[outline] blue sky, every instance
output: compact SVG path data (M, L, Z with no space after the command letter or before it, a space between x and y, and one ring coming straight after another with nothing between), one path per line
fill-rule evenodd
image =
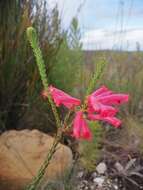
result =
M118 49L120 48L124 50L136 50L137 42L141 43L140 44L141 49L143 49L143 0L48 0L50 6L52 6L57 2L62 19L62 23L63 27L67 28L70 24L72 17L76 15L79 20L79 24L81 31L82 38L81 39L84 49Z

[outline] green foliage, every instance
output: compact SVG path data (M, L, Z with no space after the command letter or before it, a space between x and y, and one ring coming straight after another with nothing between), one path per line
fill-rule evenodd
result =
M97 84L97 83L101 78L101 77L103 74L104 69L106 64L107 63L105 59L103 59L103 58L99 60L96 65L95 73L93 75L93 77L92 77L87 90L87 94L88 96L91 92L92 94L92 92Z
M40 49L38 40L37 36L36 31L33 27L29 27L28 29L27 27L27 37L30 43L34 53L36 60L37 65L39 70L39 75L40 73L41 80L43 84L44 89L47 90L48 86L48 79L47 77L45 64L43 59L41 49ZM56 107L49 93L48 95L48 99L52 109L53 113L55 117L56 123L56 127L61 127L60 120Z
M42 55L42 53L39 47L39 43L38 41L36 32L34 28L33 27L29 27L27 30L27 37L30 43L34 53L37 63L39 71L43 85L46 90L48 87L48 81L46 73L46 69Z
M49 81L54 85L66 91L67 92L71 92L76 93L77 89L75 89L75 87L77 88L81 83L81 77L80 79L81 72L80 68L81 69L83 61L83 54L81 50L81 46L80 39L78 24L77 20L74 18L71 24L71 26L68 32L65 32L63 35L63 40L59 49L56 55L55 54L55 59L51 67L51 71L49 74ZM75 24L76 21L76 26Z
M27 20L24 17L22 22L22 17L17 17L17 15L21 13L19 9L20 7L19 2L17 5L16 1L10 1L6 0L8 1L0 1L0 29L1 27L0 34L0 88L0 124L0 128L4 130L10 126L14 125L14 121L18 121L18 119L22 116L23 112L27 106L25 102L24 104L24 100L26 95L26 82L28 78L26 74L26 70L24 69L23 65L27 63L29 61L22 55L28 55L26 48L26 47L23 41L20 40L24 38L22 34L23 27L18 33L18 29L20 28L20 22L22 23L21 24ZM21 51L20 46L24 47L23 48L23 52ZM21 113L17 114L18 110ZM17 37L17 39L13 39ZM17 23L16 25L14 24Z
M85 169L89 171L93 171L96 167L97 162L98 162L101 157L101 142L103 135L104 131L103 130L99 124L100 123L94 122L90 122L89 125L93 135L93 137L92 141L81 141L80 144L80 148L81 158L80 160L82 165Z
M0 94L0 128L4 130L14 128L29 127L29 123L33 129L37 125L36 120L33 119L29 122L30 118L34 118L31 113L36 113L36 118L40 117L42 112L43 129L46 126L50 126L54 129L53 115L50 109L47 109L45 105L41 104L41 100L39 96L39 93L43 87L42 86L38 70L35 66L35 62L33 54L26 40L25 32L27 27L33 25L38 34L39 40L39 45L42 50L43 56L45 63L45 69L48 76L48 82L60 88L68 91L73 90L73 85L76 81L79 85L79 80L76 74L78 62L80 63L80 57L74 47L72 52L69 46L69 36L62 30L58 10L56 6L51 10L47 9L47 4L46 0L40 1L32 0L28 1L24 0L24 1L11 0L3 1L0 1L0 28L1 26L0 35L0 87L1 85ZM73 73L68 75L67 70L68 71ZM67 55L68 59L64 59ZM74 58L73 63L71 60Z

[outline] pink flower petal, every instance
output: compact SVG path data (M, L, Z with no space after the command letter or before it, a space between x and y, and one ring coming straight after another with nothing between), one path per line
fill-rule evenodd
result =
M121 120L117 119L119 118L113 117L112 116L110 117L111 116L104 117L99 114L95 115L96 114L89 114L88 117L90 120L99 120L104 121L118 128L121 124Z
M83 113L82 111L78 111L77 113L76 111L76 115L73 122L73 136L78 139L81 139L79 138L90 140L92 137L91 131L89 129L85 119L83 117Z
M101 103L96 100L95 98L91 97L90 101L88 103L88 113L92 113L96 112L101 114L103 116L114 116L118 111L118 109L108 105L104 104Z
M98 96L102 94L108 92L112 92L110 91L109 91L107 87L103 86L101 87L91 94L93 96Z
M73 97L64 92L63 91L56 88L52 86L50 86L49 89L48 89L56 105L56 106L60 106L61 104L68 108L68 109L72 109L73 107L78 106L81 104L80 100ZM43 95L46 96L46 92L44 92Z
M96 106L94 110L98 113L100 113L100 115L104 117L108 116L112 116L117 115L115 114L119 111L117 109L111 106L106 105L102 104L98 103L100 104L97 104L98 106L96 110Z
M118 112L117 108L112 107L112 105L118 105L124 103L128 101L129 97L127 94L116 94L109 90L104 86L103 86L87 97L88 107L88 113L96 113L94 112L101 114L101 116L113 116Z
M99 98L99 101L98 98L96 98L92 96L91 97L89 103L90 107L92 107L95 111L96 112L101 112L103 110L104 111L105 110L109 110L110 111L111 110L115 112L117 112L115 108L110 106L107 104L102 103Z
M104 104L118 105L123 103L128 102L129 98L129 95L123 94L114 94L105 96L104 95L100 97L97 97L97 101L99 101Z

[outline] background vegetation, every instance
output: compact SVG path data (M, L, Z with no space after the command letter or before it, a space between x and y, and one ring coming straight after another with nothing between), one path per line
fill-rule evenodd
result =
M0 35L0 108L0 130L30 128L37 128L46 131L54 130L55 126L52 114L41 102L43 102L40 96L40 91L42 91L41 83L39 79L39 75L35 66L35 61L31 52L31 50L27 42L25 34L26 28L32 24L38 32L40 40L40 44L43 54L49 79L49 83L51 83L57 87L72 93L76 92L75 86L79 86L80 74L80 69L82 57L80 40L80 35L78 27L78 22L76 18L73 18L70 28L66 31L62 29L61 24L60 17L56 6L51 10L46 7L48 7L46 0L42 1L38 1L32 0L28 1L24 0L14 0L0 1L0 28L1 26Z

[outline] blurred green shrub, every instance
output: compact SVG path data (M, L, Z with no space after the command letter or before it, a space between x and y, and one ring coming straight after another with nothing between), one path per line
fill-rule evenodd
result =
M80 161L82 165L86 170L91 171L95 170L96 166L96 165L99 161L101 157L101 146L103 138L104 133L104 129L102 128L98 122L90 122L89 125L93 135L92 141L91 142L85 141L81 141L79 145L80 146L79 149L81 156Z
M48 75L49 75L49 81L53 83L60 88L67 91L73 90L73 85L77 79L76 74L78 62L80 63L80 59L77 52L81 49L75 50L75 46L72 51L69 45L69 38L67 34L68 33L61 29L61 25L60 18L57 6L56 6L51 10L48 9L47 0L40 1L32 0L5 0L7 1L1 0L0 5L0 79L0 129L5 130L13 128L19 129L24 128L33 128L38 127L38 118L40 118L40 129L43 130L47 126L54 128L54 123L53 116L49 109L47 109L45 105L41 104L40 92L41 88L41 83L37 69L35 66L35 61L30 48L26 40L25 31L28 26L33 25L39 34L40 44L45 62ZM68 61L72 59L74 56L74 63ZM76 43L80 43L77 40L73 39ZM74 72L74 76L70 74ZM73 51L75 52L73 57ZM34 118L33 114L36 114Z
M63 40L59 49L56 55L55 54L55 59L52 66L51 65L51 70L49 74L49 79L51 83L60 88L65 90L67 92L71 92L76 93L80 87L81 83L81 72L80 70L82 66L83 62L83 54L81 50L82 45L80 42L80 31L78 27L78 22L76 18L73 18L69 30L63 34Z

